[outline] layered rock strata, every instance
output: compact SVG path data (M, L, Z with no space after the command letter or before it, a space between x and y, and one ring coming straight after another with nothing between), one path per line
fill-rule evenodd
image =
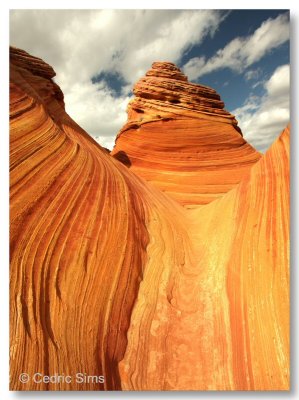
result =
M131 390L287 390L289 386L289 171L289 129L286 129L265 155L250 171L237 187L210 204L187 211L184 224L185 232L179 238L165 227L160 227L160 240L153 232L158 229L154 221L149 227L151 240L148 249L156 248L156 254L162 254L158 261L153 258L148 261L131 320L128 336L128 344L124 359L119 365L123 389ZM164 244L173 238L172 247Z
M269 151L243 176L233 189L209 204L187 209L150 183L138 176L104 150L65 113L62 91L52 82L53 70L41 60L17 49L11 48L10 133L10 389L18 390L288 390L289 383L289 129L285 130ZM71 376L72 381L46 382L36 383L32 378L36 372L48 376L60 375ZM77 371L90 376L104 376L105 383L93 381L76 382ZM173 66L168 73L174 81L187 82ZM29 374L29 382L23 384L19 378L21 373Z
M143 78L138 81L134 88L135 96L128 106L128 121L118 134L115 146L111 154L128 166L135 173L151 183L183 205L190 206L209 203L233 188L242 178L256 161L260 158L260 154L251 147L243 138L235 117L224 109L224 104L215 90L205 86L188 82L186 76L172 63L156 62Z
M146 257L146 247L149 239L146 227L147 210L139 195L143 185L98 145L65 113L62 94L52 80L53 70L42 61L20 50L11 49L10 90L10 237L11 277L10 296L11 388L15 390L86 390L121 389L117 365L122 358L126 345L126 333ZM27 372L31 378L36 371L44 375L53 375L58 372L74 377L71 385L64 382L57 384L35 383L31 380L25 385L19 381L20 372ZM75 383L76 372L105 376L105 384Z

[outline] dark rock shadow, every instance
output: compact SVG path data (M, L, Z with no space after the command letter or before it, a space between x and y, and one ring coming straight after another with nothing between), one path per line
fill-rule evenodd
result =
M117 153L112 156L122 163L129 168L130 168L131 164L132 164L126 152L122 151L118 151Z

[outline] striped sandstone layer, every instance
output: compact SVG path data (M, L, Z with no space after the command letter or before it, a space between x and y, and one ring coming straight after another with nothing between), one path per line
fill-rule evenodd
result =
M134 88L135 96L128 106L128 120L118 135L112 154L129 167L135 173L151 183L183 205L190 206L201 204L206 204L216 199L234 187L255 162L260 158L260 154L249 145L243 138L235 117L224 109L224 105L216 91L208 87L188 82L186 77L174 64L165 62L156 62L143 78L138 81Z
M157 228L153 222L149 228L151 240L147 250L155 252L156 258L151 258L147 264L128 332L128 344L124 359L120 364L122 387L128 390L288 390L289 386L289 202L289 129L286 129L272 147L250 171L237 187L212 203L186 212L185 235L189 240L188 245L179 237L173 236L173 246L166 246L172 234L162 227L159 242L154 233ZM173 253L178 257L175 263Z
M186 209L160 190L137 176L93 141L65 112L62 93L52 80L54 71L42 61L18 49L11 49L10 128L10 243L10 366L12 390L113 390L117 389L224 390L285 390L289 388L289 247L289 180L289 129L285 131L268 152L246 173L236 187L209 204ZM70 375L73 382L35 383L32 378L36 372L46 375ZM105 383L76 383L76 372L105 376ZM18 376L25 371L31 378L28 383L21 383Z
M117 365L123 355L126 344L126 332L146 257L146 247L149 239L146 227L147 210L140 197L143 185L119 163L112 158L98 145L65 113L62 93L52 81L53 70L42 61L20 50L12 49L10 78L10 228L11 284L10 288L11 388L17 390L53 390L70 389L75 390L121 388ZM32 377L36 371L49 376L60 372L74 377L77 372L87 372L91 375L105 375L105 385L68 383L52 384L37 384L31 381L25 385L18 380L20 372L26 372Z

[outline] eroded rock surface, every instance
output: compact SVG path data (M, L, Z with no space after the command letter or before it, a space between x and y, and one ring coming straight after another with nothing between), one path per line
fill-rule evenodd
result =
M172 63L156 62L143 78L138 81L134 88L135 97L128 105L128 121L118 134L115 146L111 154L128 166L135 173L151 183L183 205L190 207L201 204L206 204L218 198L238 184L254 163L260 158L260 154L249 145L243 138L234 116L224 109L224 104L215 90L205 86L188 82L187 77Z

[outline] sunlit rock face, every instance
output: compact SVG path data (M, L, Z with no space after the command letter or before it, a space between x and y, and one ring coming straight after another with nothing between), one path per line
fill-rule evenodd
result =
M116 161L93 140L65 113L62 93L51 79L55 72L44 62L16 49L11 49L10 126L10 204L11 306L11 388L21 390L57 390L61 389L86 390L121 388L117 365L123 356L127 342L126 334L146 258L146 248L149 238L146 226L147 208L141 197L143 184L122 165ZM49 376L58 372L73 376L78 372L86 372L92 375L105 375L105 385L79 383L37 384L31 381L25 385L18 380L20 372L27 372L31 377L36 371Z
M289 129L286 129L272 147L251 169L246 177L233 189L213 202L186 212L183 224L184 230L179 238L175 229L166 233L164 226L160 227L160 241L154 236L147 249L156 249L156 258L149 259L132 316L128 336L128 344L124 359L120 364L122 384L124 389L147 390L287 390L289 386ZM150 230L159 228L152 223Z
M208 87L188 82L187 78L174 64L165 62L156 62L143 78L138 81L134 88L135 97L128 105L128 121L119 133L112 154L118 159L131 168L133 172L151 183L180 203L188 207L211 202L233 188L242 178L256 161L260 158L260 154L249 145L243 138L235 117L224 109L224 105L216 91Z
M21 50L11 48L10 80L10 389L18 390L287 390L289 386L289 127L285 130L263 157L243 140L233 117L223 110L219 97L213 90L189 84L185 76L172 64L156 63L145 79L165 81L164 99L145 98L143 93L159 92L156 82L150 90L148 84L136 84L140 93L129 107L129 122L119 136L112 156L100 146L65 113L62 90L51 80L56 73L47 64ZM64 381L35 383L32 377L36 372L48 376L71 376L71 382ZM176 167L179 178L184 173L194 177L183 188L183 180L174 181L175 191L170 189ZM93 376L104 376L104 383L93 380L76 381L77 372ZM214 187L214 197L202 191L205 173L207 185ZM195 87L192 95L181 89L169 89L170 80L177 87ZM28 383L21 383L20 373L28 373L31 378ZM151 179L157 164L161 165L159 179ZM132 135L131 148L117 149L118 143L128 144ZM158 149L165 139L165 151L158 159ZM194 167L195 161L206 164L206 169ZM224 162L226 152L230 154L231 164ZM166 103L175 97L182 103ZM155 166L151 169L147 166L151 158ZM136 102L142 104L138 113L135 108ZM148 176L141 173L141 161ZM228 184L229 172L235 178ZM185 156L188 146L190 165ZM197 97L200 110L193 105ZM165 167L172 165L167 176ZM201 154L196 159L194 148ZM115 157L120 151L121 162ZM139 155L134 158L129 149Z

